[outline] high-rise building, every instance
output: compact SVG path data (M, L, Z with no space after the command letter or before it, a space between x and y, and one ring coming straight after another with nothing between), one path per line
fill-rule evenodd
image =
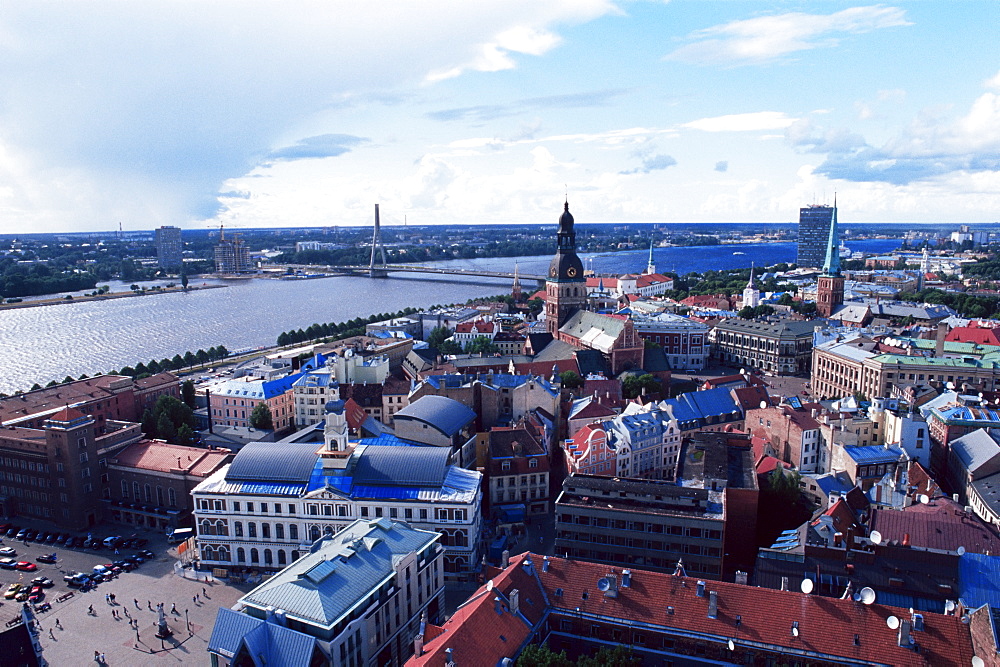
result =
M822 266L826 256L827 242L831 224L834 214L834 207L823 205L813 205L800 209L800 218L798 228L798 243L796 263L800 266L818 268Z
M156 230L156 242L158 267L165 269L180 268L182 265L182 251L183 245L181 239L181 229L173 226L162 226Z
M587 298L587 288L582 263L576 252L574 220L568 209L568 200L564 205L564 211L560 218L557 236L557 253L551 261L546 284L546 319L547 331L557 338L559 329L573 314L585 306Z
M216 268L216 272L222 274L235 274L252 272L253 270L250 260L248 247L240 236L234 235L228 238L222 238L219 244L215 246L214 255Z

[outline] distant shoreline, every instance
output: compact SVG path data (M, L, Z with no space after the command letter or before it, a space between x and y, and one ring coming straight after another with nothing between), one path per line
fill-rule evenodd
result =
M23 301L15 303L0 303L0 310L48 306L94 301L99 301L122 298L148 296L158 294L175 293L227 287L229 285L221 285L213 284L194 287L190 286L185 290L182 286L166 287L141 291L133 291L109 293L94 295L75 296L71 299L60 297L30 301Z

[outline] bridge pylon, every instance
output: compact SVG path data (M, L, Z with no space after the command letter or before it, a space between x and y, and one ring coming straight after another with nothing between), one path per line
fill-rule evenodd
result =
M384 268L387 263L385 249L381 237L379 211L379 206L376 202L375 207L374 229L372 243L372 249L369 270L369 276L373 278L384 278L388 276L388 271ZM380 253L381 263L376 262L377 253Z

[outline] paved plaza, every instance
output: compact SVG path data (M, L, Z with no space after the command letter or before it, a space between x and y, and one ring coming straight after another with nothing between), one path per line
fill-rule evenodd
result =
M233 586L220 581L196 581L175 574L176 552L167 549L161 536L146 532L141 535L152 538L148 548L158 556L131 572L127 572L86 592L63 583L63 574L78 571L90 571L92 567L119 558L110 551L68 550L46 545L28 545L5 538L4 545L17 549L17 559L32 561L42 553L57 552L60 561L53 565L39 564L36 573L0 569L0 582L4 590L13 582L25 583L37 576L47 576L57 583L46 591L45 599L52 609L37 614L44 662L54 666L95 664L95 651L103 654L107 665L187 664L206 665L211 659L206 649L218 608L231 607L251 586L244 584ZM155 608L162 601L173 636L162 641L156 637L158 615ZM19 614L22 604L11 600L0 600L0 620L7 622ZM116 601L113 605L105 599L107 594L115 594Z

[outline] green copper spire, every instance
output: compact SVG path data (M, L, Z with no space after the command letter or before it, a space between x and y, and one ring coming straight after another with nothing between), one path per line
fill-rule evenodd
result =
M836 195L835 195L826 256L823 268L824 275L831 275L840 276L840 271L839 236L837 226L837 210Z

